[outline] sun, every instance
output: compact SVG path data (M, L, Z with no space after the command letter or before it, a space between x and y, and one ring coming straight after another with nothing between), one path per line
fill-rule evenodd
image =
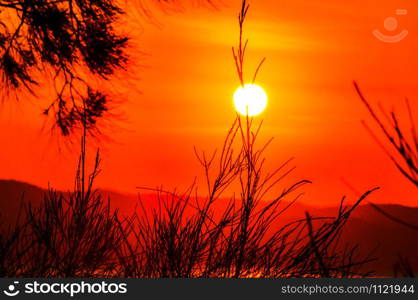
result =
M233 97L235 108L239 114L246 116L248 114L250 117L258 115L264 111L267 105L267 95L263 89L259 86L255 84L245 84L242 88L242 86L237 89L234 94Z

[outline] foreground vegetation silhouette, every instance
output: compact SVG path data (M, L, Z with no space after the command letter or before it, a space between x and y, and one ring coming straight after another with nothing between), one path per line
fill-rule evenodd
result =
M39 207L25 206L20 222L16 226L0 236L0 277L129 277L154 278L167 277L267 277L337 277L368 276L368 272L359 273L359 267L371 259L359 259L356 255L357 246L339 247L339 237L351 213L371 191L367 192L351 207L344 206L343 200L335 218L312 218L307 212L306 217L281 227L274 226L274 222L301 196L297 191L309 181L303 180L295 183L267 202L265 195L275 187L286 174L287 162L273 172L265 174L263 152L266 146L256 149L257 132L251 132L251 121L247 118L244 123L239 117L229 131L220 154L209 158L202 153L199 157L207 176L208 196L203 198L194 197L195 185L185 193L170 193L159 190L157 194L157 206L148 206L142 202L139 211L127 218L119 216L117 210L111 210L109 200L105 201L94 189L94 181L99 172L99 155L97 154L94 169L89 176L85 176L86 136L82 137L81 152L74 191L63 193L50 189ZM223 194L237 179L241 186L238 199L232 198L220 207L216 204L225 200ZM236 142L241 146L238 152L233 151ZM214 167L214 176L209 175Z

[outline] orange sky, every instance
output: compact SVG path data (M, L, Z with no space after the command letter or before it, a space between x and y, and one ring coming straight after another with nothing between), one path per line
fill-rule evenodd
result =
M261 57L268 57L258 78L258 84L264 87L269 96L269 107L258 119L264 119L265 124L262 138L276 137L268 152L270 168L294 156L297 169L290 179L310 178L315 184L305 188L306 194L303 201L320 205L336 204L343 194L353 197L353 193L339 180L342 176L360 191L379 185L383 189L373 196L373 201L418 205L416 189L401 176L360 124L360 120L370 118L353 90L352 80L357 80L370 100L375 103L379 100L388 107L401 105L405 95L410 98L417 111L418 84L418 1L383 1L353 0L347 1L253 0L245 32L250 39L247 68L250 73ZM123 118L109 133L114 141L102 142L103 154L102 173L97 181L100 186L134 194L137 185L147 186L186 187L200 171L192 148L212 150L218 146L235 114L232 104L232 95L238 84L230 51L237 39L236 15L241 1L223 1L227 3L217 11L189 5L180 12L156 13L160 26L129 21L124 30L135 38L131 47L136 66L131 68L131 75L120 74L114 92L125 101L120 109L124 113ZM49 183L58 188L69 188L73 183L72 178L76 161L73 149L58 147L59 141L46 130L42 131L44 120L40 112L40 105L34 100L5 101L0 111L0 178L21 180L45 187ZM372 31L377 28L387 35L382 22L389 16L395 16L399 22L397 33L406 28L410 34L397 44L384 43L373 36ZM396 16L395 9L408 9L408 15Z

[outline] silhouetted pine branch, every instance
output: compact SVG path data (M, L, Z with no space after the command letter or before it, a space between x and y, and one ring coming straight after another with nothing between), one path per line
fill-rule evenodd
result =
M10 91L26 91L33 95L37 95L38 90L45 87L54 89L53 95L44 111L46 115L52 114L55 120L55 125L65 137L83 126L82 117L87 114L87 126L89 131L96 129L98 120L104 117L110 106L111 99L101 85L93 82L92 78L101 82L110 80L112 75L118 70L127 67L128 56L126 50L128 36L121 33L122 29L116 30L116 22L124 16L127 4L122 1L102 0L5 0L0 2L0 70L2 77L2 88L5 97L10 97ZM135 0L136 5L142 10L147 11L145 3L167 4L174 5L179 1L171 0ZM205 0L205 2L215 4L210 0Z
M406 100L406 104L410 125L409 123L410 128L406 129L402 128L399 121L399 117L393 110L388 113L382 110L383 117L378 116L377 112L372 107L364 96L356 82L353 83L360 98L366 107L386 139L392 149L396 151L396 156L389 151L387 149L372 132L365 122L362 122L368 131L393 162L402 175L417 187L418 187L418 137L414 117L408 100Z
M95 127L97 120L102 117L108 108L108 100L105 94L91 85L81 69L106 80L118 69L123 67L127 60L124 49L128 40L126 36L116 33L114 26L115 22L123 13L122 9L113 1L108 0L92 1L66 0L55 1L31 0L19 0L15 1L1 1L0 6L2 17L0 21L1 26L0 35L0 69L2 73L4 88L15 89L25 88L32 93L43 83L43 77L52 78L55 91L55 97L44 111L46 115L52 110L56 119L56 123L62 134L67 135L76 127L82 128L81 120L83 115L87 115L87 125L89 129Z

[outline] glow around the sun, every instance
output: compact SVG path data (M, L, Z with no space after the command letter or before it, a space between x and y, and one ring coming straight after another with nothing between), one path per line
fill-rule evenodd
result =
M235 108L241 115L255 116L261 113L265 110L268 101L267 99L267 95L263 89L259 86L255 84L245 84L244 87L239 87L234 94L233 97Z

